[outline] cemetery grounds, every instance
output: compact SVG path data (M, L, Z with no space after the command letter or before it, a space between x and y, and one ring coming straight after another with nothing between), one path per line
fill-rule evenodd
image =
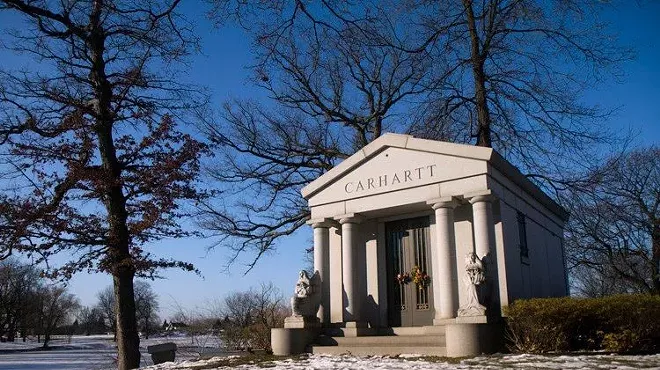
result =
M427 358L411 355L400 356L396 358L382 357L331 356L307 355L280 359L262 356L252 357L239 355L235 352L223 351L216 337L210 336L188 337L184 335L170 335L141 340L142 368L152 370L193 370L235 368L247 370L268 368L279 369L348 369L366 370L387 369L539 369L660 369L660 355L648 355L628 356L593 353L569 355L494 355L463 359ZM35 341L8 343L0 343L0 370L102 370L116 368L116 348L110 335L95 335L89 336L58 337L53 341L50 350L40 350L41 345ZM153 365L150 356L146 350L147 346L165 342L175 342L178 348L176 362ZM197 360L201 355L209 359Z

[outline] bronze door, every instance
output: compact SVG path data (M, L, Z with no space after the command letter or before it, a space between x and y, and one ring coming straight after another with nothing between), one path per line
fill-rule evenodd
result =
M419 326L432 325L433 313L433 302L431 282L431 256L429 250L430 239L429 232L429 217L422 217L387 223L385 228L386 232L388 307L389 325L393 327L406 326Z

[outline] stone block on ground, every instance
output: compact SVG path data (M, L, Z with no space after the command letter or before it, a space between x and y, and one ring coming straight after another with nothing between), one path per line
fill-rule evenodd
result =
M154 364L158 364L166 362L172 362L175 360L175 356L177 348L176 344L172 342L168 342L149 346L147 348L147 353L151 354L152 360Z

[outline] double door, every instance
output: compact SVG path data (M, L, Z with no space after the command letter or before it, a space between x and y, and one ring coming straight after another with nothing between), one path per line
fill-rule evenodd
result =
M431 267L429 224L429 217L417 218L390 222L385 225L386 237L387 283L388 289L388 318L390 327L432 325L434 312L431 279L432 274Z

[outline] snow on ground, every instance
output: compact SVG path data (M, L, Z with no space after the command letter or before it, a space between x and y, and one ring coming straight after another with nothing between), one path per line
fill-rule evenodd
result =
M430 362L412 355L399 358L375 357L334 356L315 355L302 357L296 360L288 359L258 364L236 365L235 368L243 370L257 370L266 366L279 370L326 369L338 369L374 370L387 369L399 370L444 369L469 370L476 369L601 369L605 370L660 369L660 355L637 356L604 355L592 354L566 356L506 355L483 356L452 363L444 361ZM116 368L116 349L111 336L74 336L70 342L61 339L53 342L51 350L39 350L40 344L33 342L0 343L0 370L103 370ZM228 357L205 360L192 361L202 352L217 344L212 338L200 337L171 336L141 339L142 369L160 370L220 369L229 362ZM159 343L172 341L178 344L177 362L158 365L152 365L150 356L146 350L146 346Z
M112 335L93 335L89 336L73 336L70 341L64 337L58 337L50 343L50 349L46 350L41 349L42 344L32 340L0 343L0 370L96 370L116 368L116 345L112 339ZM204 351L200 344L210 345L218 344L209 338L201 337L192 338L184 336L171 336L167 337L153 337L149 339L141 339L142 366L153 365L151 358L146 349L150 345L167 342L175 342L178 348L177 359L187 360L198 357L199 353Z
M49 351L41 349L42 344L34 340L0 343L0 370L36 370L57 369L68 370L113 368L117 352L112 341L112 336L92 336L82 337L72 337L71 341L59 337L51 342Z
M248 370L259 370L265 367L277 370L334 369L377 370L381 369L404 370L434 370L445 369L450 370L495 369L509 368L509 369L613 369L619 370L646 369L660 369L660 355L646 356L590 355L562 356L514 355L501 355L485 356L464 360L459 363L451 363L442 361L431 362L412 356L405 356L401 358L340 356L312 355L306 358L295 360L290 359L259 364L237 365L235 369ZM190 361L155 365L145 368L149 370L220 369L224 369L228 367L213 366L221 360L216 358L203 361Z
M76 350L54 349L56 350L6 353L0 353L0 369L5 370L93 370L109 369L116 368L115 362L116 350Z

